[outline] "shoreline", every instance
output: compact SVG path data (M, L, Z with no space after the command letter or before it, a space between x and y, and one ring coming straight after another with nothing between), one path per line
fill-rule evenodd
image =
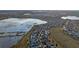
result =
M33 32L34 31L39 30L37 27L41 25L36 25L34 26L33 26L31 30L28 32L24 34L24 35L19 42L16 42L18 43L14 45L10 48L29 48L29 42L31 35ZM49 35L48 36L48 41L49 39L52 44L53 42L52 40L51 42ZM52 28L48 29L49 30Z
M22 39L10 48L27 48L29 44L28 42L29 38L29 37L31 34L33 30L33 29L34 25L31 30L24 34L25 35L21 38Z

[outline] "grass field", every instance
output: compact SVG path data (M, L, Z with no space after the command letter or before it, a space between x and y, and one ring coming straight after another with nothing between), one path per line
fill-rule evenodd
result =
M52 40L53 40L56 45L57 43L57 47L62 48L62 47L65 48L78 48L79 46L79 41L72 38L71 36L67 35L68 34L64 32L62 28L53 28L49 31L51 31L51 35L50 36Z

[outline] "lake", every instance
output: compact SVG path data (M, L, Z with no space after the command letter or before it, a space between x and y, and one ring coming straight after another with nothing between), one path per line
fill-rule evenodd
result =
M5 48L10 47L15 44L21 39L24 34L25 33L26 33L31 30L34 25L38 25L45 24L48 22L38 19L26 18L28 19L24 18L7 18L9 19L0 20L0 47Z

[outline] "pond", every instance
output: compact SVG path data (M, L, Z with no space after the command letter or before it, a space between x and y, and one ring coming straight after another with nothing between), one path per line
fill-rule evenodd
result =
M79 20L79 17L75 16L62 16L61 19L65 19L74 20Z

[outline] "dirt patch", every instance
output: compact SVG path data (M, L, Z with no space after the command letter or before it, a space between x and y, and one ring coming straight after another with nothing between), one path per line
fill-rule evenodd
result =
M53 28L49 31L51 32L51 36L50 36L52 40L52 42L53 40L56 45L57 43L57 47L63 48L61 47L66 48L78 48L79 46L79 41L77 41L70 36L64 33L63 29L61 28Z

